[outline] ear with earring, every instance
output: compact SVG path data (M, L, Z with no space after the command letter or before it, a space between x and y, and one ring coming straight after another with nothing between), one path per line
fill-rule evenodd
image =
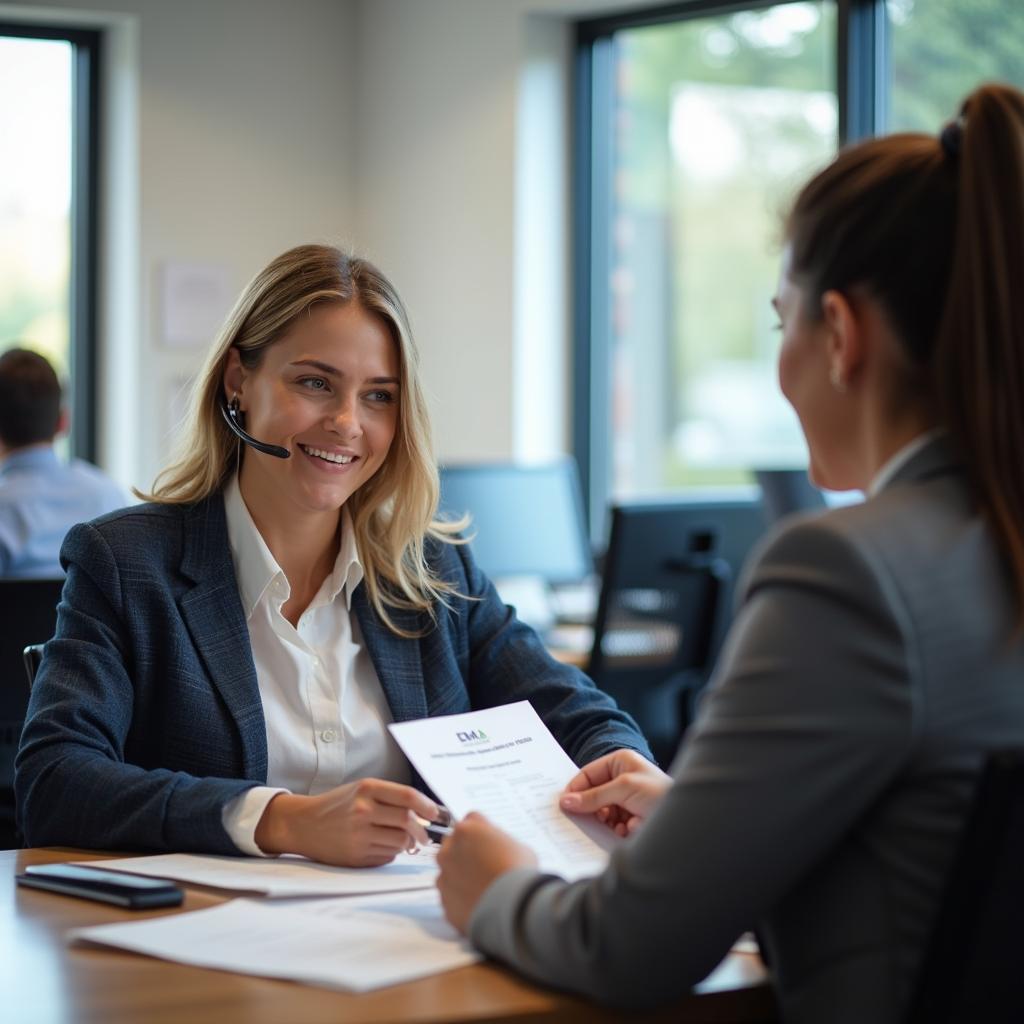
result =
M838 364L833 364L830 371L829 379L834 389L838 392L845 393L847 389L847 384L842 375L842 372Z

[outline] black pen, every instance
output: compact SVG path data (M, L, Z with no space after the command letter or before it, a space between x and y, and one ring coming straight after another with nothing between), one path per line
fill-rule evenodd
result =
M433 822L429 822L424 827L426 833L433 843L440 844L445 838L453 833L453 827Z
M416 814L417 820L424 829L429 839L434 843L439 844L446 837L451 835L453 831L453 818L450 811L443 806L439 806L439 812L437 818L429 821Z

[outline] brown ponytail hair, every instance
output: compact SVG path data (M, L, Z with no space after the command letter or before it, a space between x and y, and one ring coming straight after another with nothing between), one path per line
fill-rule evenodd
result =
M932 407L962 459L978 501L1006 558L1024 626L1024 93L1006 85L984 85L966 97L958 119L936 137L907 133L868 141L849 148L804 187L789 216L786 233L791 249L791 277L808 292L811 316L820 316L822 294L829 289L864 288L886 311L914 369L914 390Z

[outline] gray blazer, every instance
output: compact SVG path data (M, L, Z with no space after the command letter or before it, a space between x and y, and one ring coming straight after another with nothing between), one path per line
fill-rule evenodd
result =
M1014 604L1005 565L971 500L966 482L940 440L918 452L879 495L866 503L788 524L766 541L741 587L741 607L699 718L673 766L674 785L646 826L617 852L602 877L570 885L528 870L507 874L487 891L471 921L471 937L482 949L540 980L627 1007L645 1006L679 997L713 968L742 930L758 925L773 967L784 1018L790 1024L885 1024L902 1020L983 757L996 748L1024 745L1024 641L1014 634Z

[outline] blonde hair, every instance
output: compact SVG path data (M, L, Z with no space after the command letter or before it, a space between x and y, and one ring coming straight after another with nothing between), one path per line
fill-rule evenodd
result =
M240 464L240 445L222 418L223 377L230 350L236 348L246 369L257 368L266 353L315 302L356 303L379 318L396 342L400 368L398 419L394 441L382 467L347 501L370 603L385 625L400 637L417 635L400 629L389 614L388 607L428 613L433 620L437 603L446 604L455 587L434 575L424 555L427 539L460 544L456 533L466 524L436 520L439 487L438 473L432 452L430 421L419 378L419 361L403 303L389 281L372 263L327 245L302 245L277 257L248 284L225 322L193 387L185 429L175 459L157 477L151 494L136 492L142 499L164 504L193 504L218 493Z

